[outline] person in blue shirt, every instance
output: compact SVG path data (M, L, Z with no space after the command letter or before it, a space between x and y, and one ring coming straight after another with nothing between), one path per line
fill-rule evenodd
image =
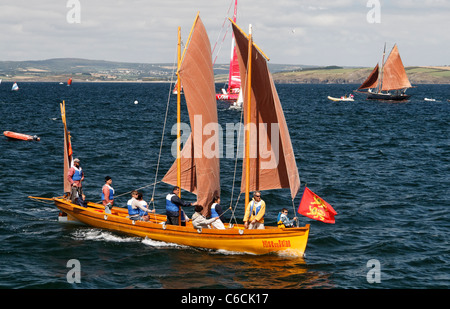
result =
M294 227L294 221L297 221L297 217L295 217L291 220L289 220L288 215L288 210L287 208L283 208L279 214L278 217L278 221L277 223L279 228L283 228L284 227L288 228L290 227Z
M196 202L192 203L186 202L179 197L180 189L178 186L175 186L172 191L172 193L169 193L166 197L166 213L167 219L166 224L175 225L179 225L179 212L181 208L182 218L185 216L182 207L195 206ZM184 227L187 224L181 220Z

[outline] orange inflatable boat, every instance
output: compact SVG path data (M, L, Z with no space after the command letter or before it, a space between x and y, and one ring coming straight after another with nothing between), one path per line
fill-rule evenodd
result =
M9 131L4 131L3 134L7 137L13 139L29 141L40 141L40 139L39 137L35 135L33 136L20 133L13 132Z

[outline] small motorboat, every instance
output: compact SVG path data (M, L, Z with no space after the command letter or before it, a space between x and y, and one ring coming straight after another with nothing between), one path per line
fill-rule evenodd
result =
M3 134L7 137L11 139L21 140L28 141L40 141L40 139L39 137L35 135L33 136L20 133L13 132L9 131L4 131Z
M334 101L354 101L354 96L352 95L348 96L347 98L347 96L343 96L339 98L335 98L335 97L328 96L328 99Z

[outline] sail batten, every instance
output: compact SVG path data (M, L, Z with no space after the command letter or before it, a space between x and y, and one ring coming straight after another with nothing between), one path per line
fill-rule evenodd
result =
M296 195L300 186L300 180L291 141L281 105L275 86L267 65L266 57L256 45L252 44L251 58L252 68L250 125L246 120L243 125L250 131L250 142L246 140L245 143L250 143L250 191L290 188L292 200ZM233 30L236 42L240 71L240 76L247 76L248 48L249 41L247 35L237 26L233 22ZM247 119L248 94L247 79L243 81L242 88L244 92L244 119ZM246 163L244 159L242 171L241 192L245 192L245 177Z

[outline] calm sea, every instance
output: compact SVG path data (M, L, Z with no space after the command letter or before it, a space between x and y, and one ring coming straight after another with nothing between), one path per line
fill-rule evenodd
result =
M419 85L409 91L413 99L402 103L368 101L358 94L354 102L331 102L326 96L340 96L353 90L358 85L277 85L296 155L302 186L295 203L296 209L305 185L330 203L338 213L335 224L328 224L301 217L300 224L311 223L311 230L305 258L301 259L272 255L260 256L203 250L138 238L84 226L58 223L58 211L53 205L29 200L28 196L52 197L62 195L63 169L62 155L63 133L59 103L65 99L68 125L71 132L74 152L85 172L84 190L89 200L99 201L105 175L111 176L117 195L143 186L144 199L149 200L153 193L153 181L161 179L172 163L171 145L174 140L171 130L176 118L176 98L171 96L164 145L157 176L156 171L166 107L170 89L169 84L131 83L75 83L70 87L56 83L19 83L19 92L11 92L11 83L3 82L0 86L0 129L40 136L41 142L13 141L0 136L0 288L26 288L101 289L122 288L291 289L447 289L450 283L450 145L449 134L450 112L450 85ZM262 192L268 207L266 224L273 224L281 207L288 206L291 218L294 213L288 190ZM234 158L226 158L221 161L222 205L229 206L233 188ZM221 124L239 122L241 113L218 101L218 113ZM69 283L66 276L71 269L67 264L72 259L79 260L81 283ZM156 209L163 212L168 186L160 182L155 189ZM117 205L126 206L128 194L117 199ZM237 176L233 199L235 203L240 182ZM183 193L185 200L194 201L194 195ZM242 201L236 216L242 219ZM189 119L184 108L183 120ZM437 101L424 101L426 97Z

